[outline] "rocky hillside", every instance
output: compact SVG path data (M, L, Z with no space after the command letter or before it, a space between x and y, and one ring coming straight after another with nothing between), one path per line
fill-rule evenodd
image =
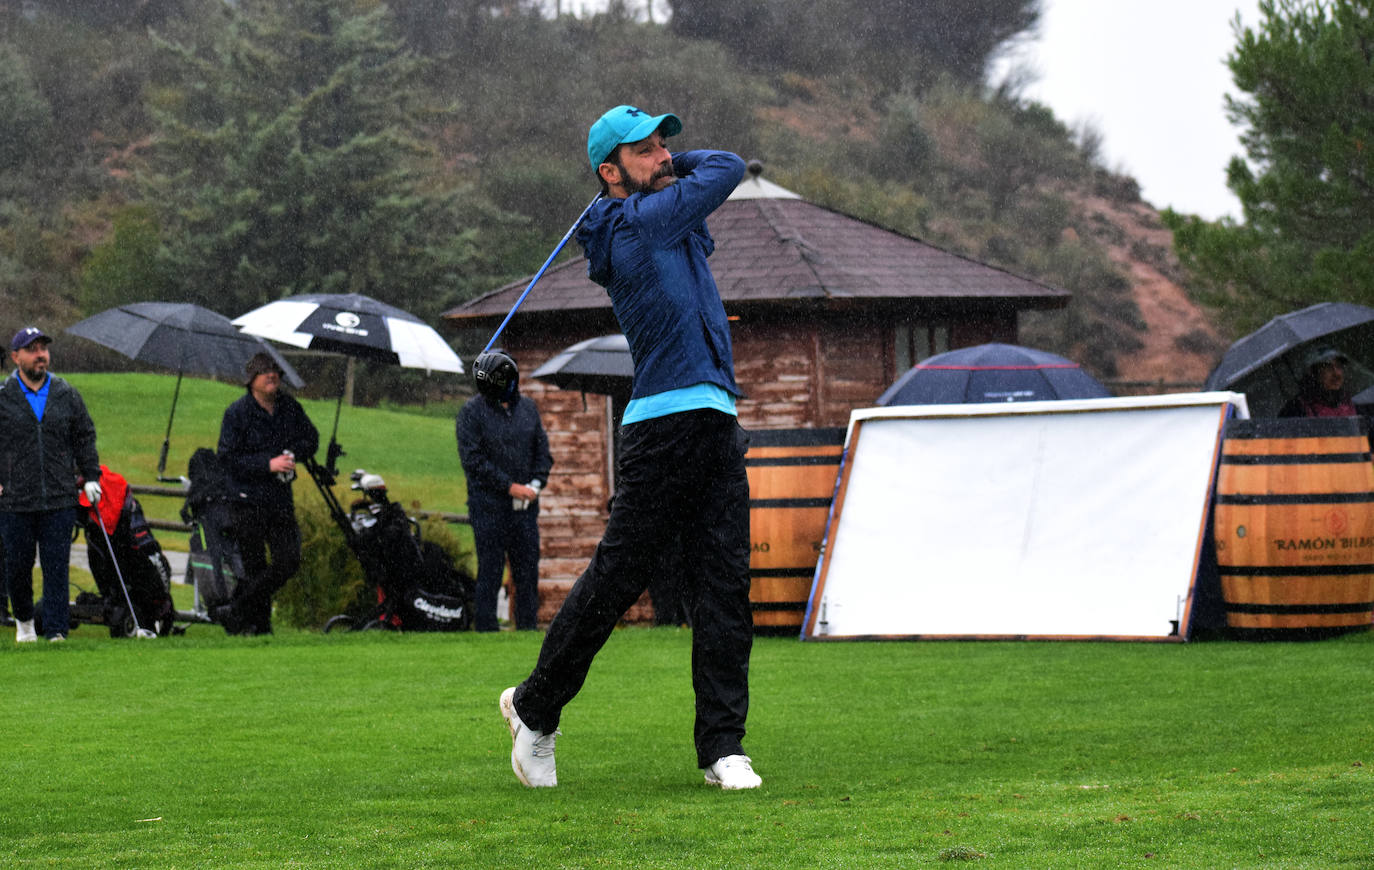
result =
M1144 202L1126 204L1099 196L1079 195L1071 199L1089 218L1093 240L1102 246L1130 281L1134 299L1147 328L1137 335L1143 347L1117 356L1119 382L1160 382L1167 388L1155 391L1178 391L1186 385L1200 385L1230 343L1210 321L1207 312L1189 298L1182 284L1184 278L1172 248L1172 232L1162 225L1157 211ZM1122 388L1118 392L1147 391L1143 389Z

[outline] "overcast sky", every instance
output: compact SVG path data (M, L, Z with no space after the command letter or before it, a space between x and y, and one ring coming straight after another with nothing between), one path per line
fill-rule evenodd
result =
M1040 76L1024 93L1050 106L1061 120L1071 125L1087 119L1102 133L1105 164L1124 171L1140 182L1144 199L1154 205L1215 219L1227 214L1240 218L1239 203L1225 186L1225 167L1232 156L1243 155L1236 128L1225 119L1224 94L1238 95L1224 60L1237 43L1230 25L1238 11L1244 24L1254 27L1259 21L1258 0L1044 0L1039 37L1021 47L1014 57L1030 65Z
M1020 45L1007 61L1028 64L1038 75L1024 94L1047 104L1066 125L1089 120L1103 136L1103 162L1138 179L1147 202L1212 219L1228 214L1239 219L1240 205L1225 185L1225 168L1231 157L1243 154L1237 131L1225 118L1223 95L1236 93L1225 59L1237 42L1230 24L1238 13L1248 27L1259 23L1258 0L1043 0L1039 36ZM605 8L605 0L562 0L564 10L588 11Z

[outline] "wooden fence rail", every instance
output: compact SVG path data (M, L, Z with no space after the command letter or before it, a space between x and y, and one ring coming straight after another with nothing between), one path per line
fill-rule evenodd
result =
M164 486L137 484L130 483L129 490L136 495L148 495L184 499L187 489L183 486ZM470 524L469 515L448 512L419 510L410 512L419 519L437 518L450 524ZM150 527L159 530L183 532L190 532L193 527L177 520L169 520L147 517Z

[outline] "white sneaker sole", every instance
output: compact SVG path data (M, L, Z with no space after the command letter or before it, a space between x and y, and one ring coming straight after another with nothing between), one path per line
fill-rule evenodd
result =
M760 782L756 784L744 785L727 785L723 783L717 778L708 774L705 779L706 784L719 787L723 790L749 790L758 788L763 784Z
M513 695L515 690L514 687L504 690L500 697L499 706L502 715L507 725L512 741L516 738L518 726L518 717L513 706ZM513 745L511 755L511 767L520 782L527 787L533 787L520 765Z

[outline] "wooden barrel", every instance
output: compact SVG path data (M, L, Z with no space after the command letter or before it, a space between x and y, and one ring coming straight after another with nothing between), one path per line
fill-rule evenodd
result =
M1228 628L1243 637L1313 637L1368 629L1374 619L1374 470L1364 417L1233 421L1226 426L1215 504L1214 537Z
M842 455L845 430L841 428L751 431L746 462L750 487L751 550L751 600L756 634L799 634L823 540Z

